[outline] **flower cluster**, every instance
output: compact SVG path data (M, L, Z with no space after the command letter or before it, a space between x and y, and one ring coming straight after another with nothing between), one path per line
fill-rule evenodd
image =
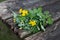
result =
M45 31L45 26L48 24L52 24L53 22L52 17L51 19L51 14L50 16L48 11L44 11L44 13L41 7L40 8L36 8L29 10L24 9L20 8L19 13L20 14L15 14L17 13L13 12L14 15L13 16L14 19L13 20L16 25L17 23L18 28L24 30L29 31L33 33L35 33L42 30Z
M23 10L22 7L19 11L20 14L21 12L21 16L25 16L29 13L28 12L27 10Z
M36 21L34 20L30 20L29 24L32 24L30 25L35 26L36 25Z

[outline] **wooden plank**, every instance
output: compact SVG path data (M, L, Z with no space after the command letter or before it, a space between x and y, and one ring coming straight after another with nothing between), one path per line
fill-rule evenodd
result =
M8 13L6 14L2 14L1 16L2 20L5 20L12 17L13 16L12 13Z
M6 23L11 26L9 27L12 29L14 29L14 25L15 25L13 21L13 18L9 18L11 19L6 20Z
M14 30L14 33L18 34L18 30L19 30L17 26L15 26L13 32Z
M9 18L11 19L6 20L6 23L11 26L9 27L15 32L13 33L18 33L18 31L17 26L16 28L14 21L13 23L13 18Z
M7 7L5 2L1 2L0 5L0 17L1 15L1 14L5 14L7 10Z
M0 4L0 9L7 9L7 6L5 5Z
M1 18L2 14L4 14L8 13L8 10L3 8L0 8L0 16Z
M28 9L33 7L44 6L52 4L60 0L52 0L48 2L48 0L46 3L46 0L37 0L35 3L34 0L32 0L32 3L31 1L27 1L23 2L23 4L27 9L28 7Z
M54 21L56 21L60 19L60 12L58 12L50 14L52 15Z
M46 6L46 5L50 5L50 4L56 3L57 1L59 1L59 0L51 0L51 1L49 0L49 2L46 2L46 0L26 0L26 1L25 0L19 0L15 2L15 4L13 4L12 6L9 6L12 9L16 11L16 10L19 10L20 7L25 8L25 9L30 9L35 7L39 7L39 6ZM16 5L17 5L17 6ZM16 7L15 6L16 6Z
M22 38L27 37L30 33L30 32L23 30L19 29L18 32L19 37Z

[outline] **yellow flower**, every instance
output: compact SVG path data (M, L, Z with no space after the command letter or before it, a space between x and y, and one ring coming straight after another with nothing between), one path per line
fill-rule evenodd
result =
M25 16L29 13L28 12L27 10L23 10L22 7L19 11L20 14L21 12L21 16Z
M24 16L25 16L29 13L28 12L27 10L23 10L21 15Z
M26 10L23 10L22 13L25 14L26 12Z
M28 14L28 11L27 10L23 10L22 13L24 14Z
M19 11L19 13L22 13L23 9L21 8Z
M25 16L25 14L20 14L23 16Z
M33 26L37 25L36 24L36 21L32 20L30 20L29 24Z
M28 11L26 9L25 13L28 14Z
M13 20L14 24L16 21L15 17Z

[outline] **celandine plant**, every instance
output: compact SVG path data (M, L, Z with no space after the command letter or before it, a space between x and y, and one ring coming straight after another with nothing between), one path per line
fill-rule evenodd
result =
M28 10L20 8L19 13L18 14L14 12L13 13L13 19L14 23L16 23L17 24L19 29L25 30L31 32L31 33L35 33L42 30L45 31L45 28L47 24L52 24L53 22L52 18L51 17L51 16L48 11L44 11L43 13L42 7L38 8L34 8L30 10Z

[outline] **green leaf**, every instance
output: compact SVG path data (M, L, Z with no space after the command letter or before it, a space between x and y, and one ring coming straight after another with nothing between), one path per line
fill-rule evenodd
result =
M39 31L36 26L35 27L31 27L31 32L35 33Z
M41 28L44 32L45 30L45 29L43 25L41 25Z
M33 10L33 13L38 13L38 11L35 7Z
M37 26L37 29L40 30L39 26Z
M20 21L16 16L16 23L20 23Z
M45 18L43 21L43 26L46 26L47 25L46 20Z
M50 24L54 23L53 22L52 18L51 17L47 19L47 23Z
M31 30L29 26L24 26L24 28L23 29L27 31L30 31Z
M45 15L44 14L39 12L38 14L37 12L37 16L38 16L43 19L45 19Z
M33 13L33 10L29 10L29 13Z
M27 19L24 17L19 17L19 20L21 20L25 21Z
M23 27L21 26L25 26L25 24L20 22L18 25L18 26Z
M48 17L51 17L51 14L50 16L49 11L44 11L45 16L46 20Z
M13 11L12 11L14 19L15 18L17 17L17 14Z
M39 7L38 10L38 12L42 13L43 9L42 11L42 7Z
M29 12L28 17L32 18L36 16L36 14L32 11L34 10L29 10Z

